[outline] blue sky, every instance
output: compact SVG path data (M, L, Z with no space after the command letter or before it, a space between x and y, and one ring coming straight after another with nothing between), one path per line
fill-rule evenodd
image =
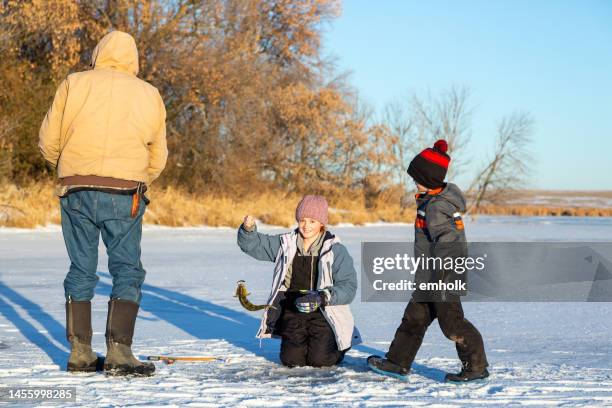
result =
M453 85L466 86L472 91L471 100L474 110L469 154L473 171L493 148L497 122L514 111L529 111L536 120L531 148L535 160L527 188L587 190L612 190L612 1L602 0L474 1L344 0L341 16L326 27L323 42L325 54L337 56L337 70L351 72L350 82L373 107L379 110L389 101L414 92L435 94Z

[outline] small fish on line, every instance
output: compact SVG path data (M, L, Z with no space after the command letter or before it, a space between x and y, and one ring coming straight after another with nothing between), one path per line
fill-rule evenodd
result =
M256 305L250 302L247 298L250 294L248 291L244 280L239 280L237 283L237 287L236 292L234 297L236 297L239 299L240 303L246 310L253 311L272 308L272 309L276 309L273 305Z

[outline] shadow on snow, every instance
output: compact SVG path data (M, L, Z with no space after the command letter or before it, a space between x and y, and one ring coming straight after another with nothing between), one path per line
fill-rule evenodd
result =
M259 327L259 319L213 303L171 290L144 283L142 289L144 294L141 309L189 334L194 337L203 340L222 339L249 352L279 364L278 352L279 346L278 342L263 342L264 346L254 337ZM29 317L44 327L50 337L62 344L68 344L65 335L65 326L57 321L37 304L26 298L0 281L0 313L18 329L28 340L45 352L54 363L61 367L65 366L69 354L56 345L29 321L20 316L11 304L17 305L26 311ZM445 373L441 370L414 363L411 371L422 376L438 382L443 380ZM357 371L367 371L365 359L347 355L343 364ZM96 287L97 295L110 296L111 284L101 280ZM384 355L383 351L364 345L357 345L353 349L362 353ZM100 276L110 279L110 274L99 271Z

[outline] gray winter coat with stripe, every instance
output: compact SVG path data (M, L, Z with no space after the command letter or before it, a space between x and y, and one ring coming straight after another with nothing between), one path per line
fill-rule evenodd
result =
M334 332L339 350L344 350L360 342L360 335L354 324L354 320L349 305L355 297L357 288L357 278L352 258L347 250L333 234L326 232L319 256L319 278L316 286L317 290L328 289L332 297L321 311ZM280 303L286 293L285 278L288 270L297 252L297 230L285 234L275 235L269 235L260 233L255 230L249 232L241 226L238 232L237 242L242 251L259 260L275 262L272 286L267 304L275 307L265 310L257 337L262 338L279 337L276 325L281 313Z
M432 194L428 193L418 194L416 198L417 212L415 223L415 231L414 252L415 256L435 257L444 259L449 258L460 258L468 256L466 237L462 217L462 213L466 212L466 201L459 187L452 183L447 183L439 192ZM419 268L416 272L415 283L443 281L448 283L456 280L467 281L467 273L461 274L436 268L430 269ZM466 295L465 291L455 291L428 293L416 290L415 295L419 300L428 301L444 301L447 293L459 296Z

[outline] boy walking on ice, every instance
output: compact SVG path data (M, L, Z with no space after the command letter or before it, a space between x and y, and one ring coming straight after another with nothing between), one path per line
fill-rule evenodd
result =
M462 364L462 370L456 374L447 374L445 380L453 382L464 382L486 378L489 374L486 368L488 366L481 334L464 316L458 292L439 291L433 293L416 290L413 294L385 358L378 356L370 356L367 361L370 368L378 373L406 379L412 364L428 327L436 317L444 335L455 343L457 352ZM468 255L464 228L460 213L465 212L465 199L460 189L454 184L444 182L450 159L446 152L448 147L446 141L438 140L433 147L424 150L412 160L407 171L417 185L417 216L415 223L414 255L464 257ZM441 281L446 282L449 278L443 271L441 275L421 268L416 273L415 280L417 285L421 282Z

